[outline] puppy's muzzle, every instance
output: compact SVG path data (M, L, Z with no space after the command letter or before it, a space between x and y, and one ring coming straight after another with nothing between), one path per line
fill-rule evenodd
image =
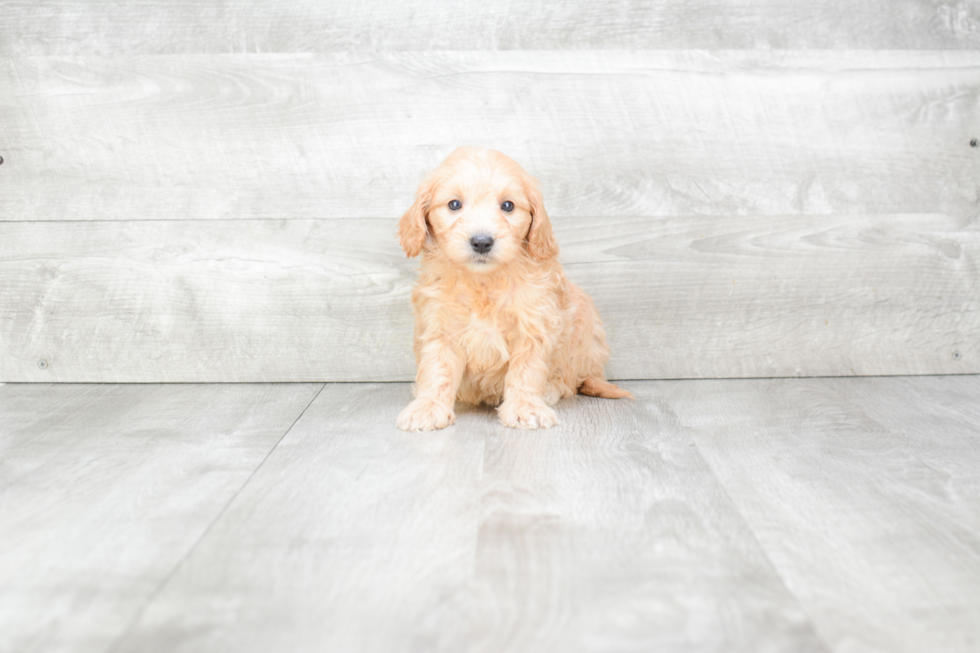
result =
M494 239L491 235L482 234L480 235L474 235L470 240L471 248L477 253L483 255L488 253L494 245Z

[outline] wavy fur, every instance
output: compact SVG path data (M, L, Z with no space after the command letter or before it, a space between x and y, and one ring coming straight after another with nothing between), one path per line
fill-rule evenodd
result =
M422 265L412 299L415 314L416 398L398 417L398 427L411 431L437 429L453 424L455 400L499 406L498 415L506 426L518 428L547 428L559 422L551 406L576 392L610 398L633 397L605 380L604 367L610 356L605 333L591 298L567 279L557 258L558 248L536 179L527 174L517 163L497 151L475 148L458 148L421 183L414 203L399 221L399 240L409 258L422 252ZM485 256L476 252L470 242L474 236L493 237L493 246ZM512 212L501 209L507 200L515 204ZM461 203L458 209L449 208L452 199Z

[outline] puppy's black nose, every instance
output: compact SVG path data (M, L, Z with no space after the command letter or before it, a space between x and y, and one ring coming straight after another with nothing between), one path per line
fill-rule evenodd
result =
M471 237L470 242L473 250L480 254L485 254L490 251L494 243L493 237L488 235L478 235Z

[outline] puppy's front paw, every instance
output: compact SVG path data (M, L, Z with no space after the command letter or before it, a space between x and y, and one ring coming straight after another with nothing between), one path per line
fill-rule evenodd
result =
M555 411L543 403L536 403L528 401L520 401L512 400L503 402L497 410L502 423L506 426L513 428L527 429L550 428L559 423Z
M397 420L397 426L401 429L407 431L421 431L441 429L455 422L455 415L452 409L448 409L427 399L415 399L401 412Z

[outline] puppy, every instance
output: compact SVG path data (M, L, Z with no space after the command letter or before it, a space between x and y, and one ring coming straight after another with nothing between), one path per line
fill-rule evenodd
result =
M494 150L466 147L457 149L420 184L414 203L399 221L399 241L408 257L423 256L417 285L412 296L415 319L414 349L417 363L415 398L400 414L396 424L405 431L439 430L455 422L454 401L497 406L498 417L507 427L531 429L552 427L559 422L552 407L562 398L578 393L607 398L632 398L632 394L605 381L604 366L610 357L604 330L591 298L567 279L557 259L558 249L537 182L513 160Z

